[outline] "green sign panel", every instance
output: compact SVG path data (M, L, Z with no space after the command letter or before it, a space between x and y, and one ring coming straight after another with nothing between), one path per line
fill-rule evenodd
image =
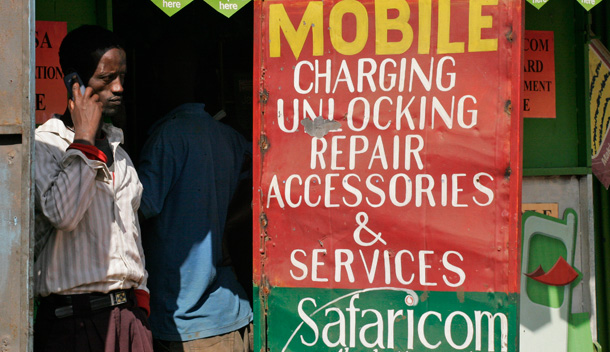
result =
M153 3L169 16L172 16L189 4L194 0L152 0Z
M529 3L538 9L539 9L546 4L549 0L527 0Z
M330 351L335 352L368 351L419 351L452 352L457 350L472 351L497 351L514 352L517 330L509 323L516 320L518 294L482 292L454 292L416 291L394 288L372 288L356 290L305 288L285 288L275 287L268 296L268 305L275 308L268 312L267 348L271 351L285 352L292 351Z
M602 0L576 0L588 11L595 6L600 3L601 3Z
M234 14L244 6L252 0L203 0L208 4L216 10L225 16L230 18Z

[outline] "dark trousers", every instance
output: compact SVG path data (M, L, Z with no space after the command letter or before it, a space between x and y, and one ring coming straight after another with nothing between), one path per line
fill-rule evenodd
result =
M147 352L153 351L152 338L145 311L137 307L135 296L131 290L127 303L118 306L105 308L93 311L89 309L76 306L73 315L61 318L55 317L55 309L60 306L53 296L41 299L34 327L34 352L68 351L81 352L93 352L102 351L106 352L119 351ZM72 295L81 298L85 295ZM77 302L83 299L76 299Z

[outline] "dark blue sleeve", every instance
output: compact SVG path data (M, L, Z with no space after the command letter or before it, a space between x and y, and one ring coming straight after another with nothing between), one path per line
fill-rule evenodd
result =
M166 197L173 185L179 177L183 166L186 147L184 140L181 133L176 133L169 122L170 126L161 126L152 134L146 142L141 153L138 171L138 175L143 186L143 191L140 209L145 218L150 218L157 215L162 211Z
M252 162L253 148L252 143L248 141L241 135L239 135L240 150L242 150L242 155L243 161L242 170L240 174L240 180L249 179L247 178L252 178Z

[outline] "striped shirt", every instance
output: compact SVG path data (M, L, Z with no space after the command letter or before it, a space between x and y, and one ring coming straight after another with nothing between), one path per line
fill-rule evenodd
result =
M112 172L103 161L89 159L78 149L68 149L74 138L74 132L66 128L60 119L52 118L35 130L35 259L34 270L36 295L46 296L52 293L63 294L72 294L109 291L119 289L137 288L146 290L147 273L144 267L144 259L137 213L140 203L142 187L134 167L126 152L119 146L123 138L122 130L105 123L103 128L114 155Z

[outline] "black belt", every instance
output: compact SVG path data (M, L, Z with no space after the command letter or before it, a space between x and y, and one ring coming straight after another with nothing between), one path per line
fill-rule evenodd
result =
M58 318L65 318L79 313L95 311L110 307L118 306L127 303L129 298L133 299L133 289L128 290L119 290L110 292L106 294L96 293L88 294L66 295L59 295L53 294L42 299L43 303L49 304L53 310L54 315Z

